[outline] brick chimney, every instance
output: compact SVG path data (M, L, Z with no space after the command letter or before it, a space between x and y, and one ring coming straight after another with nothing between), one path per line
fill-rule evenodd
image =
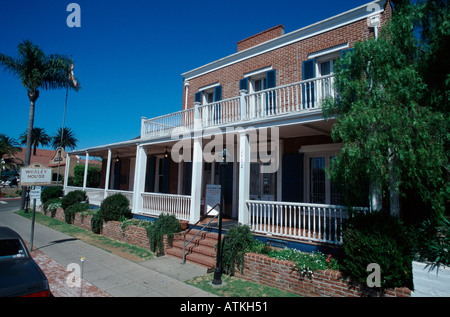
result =
M281 36L284 35L284 27L283 25L279 25L269 29L247 38L238 42L237 45L237 51L239 52L262 43Z

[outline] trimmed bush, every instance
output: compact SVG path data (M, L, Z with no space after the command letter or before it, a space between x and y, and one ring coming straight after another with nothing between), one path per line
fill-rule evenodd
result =
M368 264L375 263L380 266L381 274L381 288L407 287L413 290L412 275L412 261L411 242L406 229L400 220L391 216L384 212L375 212L371 213L354 215L344 223L343 236L343 245L344 255L342 262L341 270L344 276L350 278L352 282L366 284L369 273L367 270Z
M156 252L156 251L160 254L164 254L163 236L167 235L169 245L172 244L174 235L174 233L181 231L181 225L178 219L173 215L165 214L161 214L158 219L153 222L147 229L147 235L149 239L150 247L151 251Z
M245 253L251 248L255 246L256 242L254 238L248 225L239 225L230 229L226 234L222 242L222 267L225 272L230 275L234 275L235 267L238 266L242 272L244 265L244 257Z
M54 212L56 212L57 207L61 207L62 201L60 198L51 198L41 205L45 215L46 214L50 211L52 213L52 217L54 216Z
M41 195L41 201L44 205L48 200L55 198L59 198L63 196L64 195L63 188L60 186L55 186L53 187L47 187L42 190Z
M99 210L92 216L91 221L91 228L92 232L96 234L100 234L103 226L103 221L102 216L100 212L100 210Z
M100 207L100 211L103 221L107 222L108 221L117 221L123 217L131 218L131 211L129 207L129 201L127 197L120 193L112 195L103 200Z
M62 203L61 207L65 210L71 205L89 200L85 191L78 190L74 190L66 194L62 199Z
M89 204L80 202L69 206L64 211L65 218L65 222L69 224L72 224L76 213L85 211L89 209Z

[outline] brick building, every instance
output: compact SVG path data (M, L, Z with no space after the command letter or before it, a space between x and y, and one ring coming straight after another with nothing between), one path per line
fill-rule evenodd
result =
M355 43L375 36L393 12L389 1L378 0L288 33L279 25L238 42L236 53L183 73L183 100L180 111L155 118L142 118L140 137L133 140L71 152L80 155L103 157L102 188L83 188L89 195L91 203L98 204L111 193L121 192L129 198L135 215L155 217L162 213L171 213L193 224L209 209L206 200L207 184L221 184L225 197L224 216L250 226L254 233L335 244L340 244L340 225L347 209L341 205L341 195L326 177L325 169L342 146L333 142L330 136L333 120L325 120L321 108L322 99L335 95L333 84L333 65L338 58L353 48ZM223 149L226 149L226 165L221 165ZM77 189L66 185L66 191Z

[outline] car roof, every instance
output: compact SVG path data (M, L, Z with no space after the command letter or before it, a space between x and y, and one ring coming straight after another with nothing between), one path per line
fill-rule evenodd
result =
M0 239L21 239L21 236L15 231L10 228L6 227L1 227L0 225Z

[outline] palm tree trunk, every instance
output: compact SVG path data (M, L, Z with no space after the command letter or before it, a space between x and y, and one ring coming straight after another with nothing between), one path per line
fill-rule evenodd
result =
M27 137L26 149L25 158L25 166L26 166L30 165L31 155L32 137L32 133L34 121L35 109L35 103L39 96L39 91L37 90L34 92L28 92L28 96L30 101L29 120L28 124ZM22 186L21 205L21 209L24 209L25 207L26 196L26 192L28 188L24 186L23 188Z

